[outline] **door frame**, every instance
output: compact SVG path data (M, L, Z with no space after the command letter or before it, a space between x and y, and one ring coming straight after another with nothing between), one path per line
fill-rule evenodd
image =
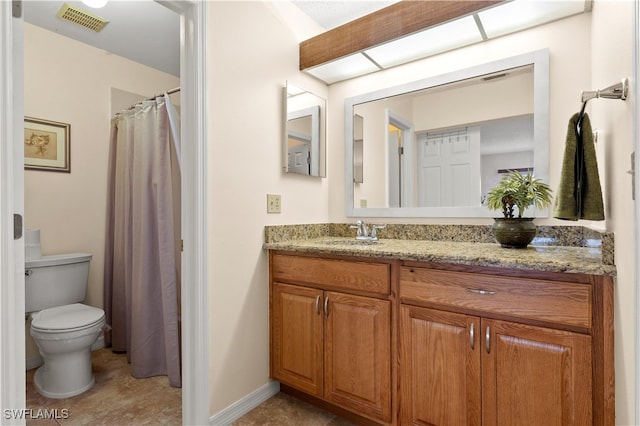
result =
M640 105L636 100L633 104L633 143L634 151L632 155L633 163L632 175L633 183L634 207L634 254L636 261L634 262L634 277L635 299L634 313L636 318L635 327L635 365L636 365L634 382L635 396L635 423L640 425L640 369L636 367L640 364L640 317L637 316L640 311L640 263L636 260L640 259L640 173L637 172L640 165ZM633 82L632 87L634 100L639 99L640 93L640 52L640 4L634 1L633 56Z
M397 113L389 109L385 109L385 123L386 127L385 138L385 143L389 157L387 160L387 176L388 188L387 201L391 201L392 191L392 179L391 172L395 167L392 162L398 163L397 159L392 156L390 150L391 143L388 129L391 124L402 131L402 137L403 153L401 161L399 173L400 173L398 185L393 182L400 196L402 207L415 207L414 200L414 183L415 169L414 165L415 153L415 140L413 123L409 120Z
M182 374L183 378L182 399L182 424L209 424L209 330L208 301L209 272L208 223L209 211L206 94L206 2L194 0L155 0L181 15L181 49L180 66L181 72L182 150L182 237L184 242L182 267L182 292ZM22 60L14 60L14 49L22 49L22 18L12 19L12 2L0 3L0 281L0 406L3 423L24 424L25 418L6 418L6 410L25 410L25 385L24 270L24 239L13 241L13 213L23 213L24 175L22 167L16 170L17 158L22 142L23 96L14 95L14 87L22 87L22 73L16 70L22 70Z
M2 410L0 424L25 424L24 411L26 401L24 295L24 242L22 238L14 239L14 214L24 215L24 189L23 154L18 147L22 148L23 106L23 59L13 57L14 42L17 49L23 50L23 19L13 18L12 7L14 2L0 2L0 406ZM18 411L5 412L9 409Z

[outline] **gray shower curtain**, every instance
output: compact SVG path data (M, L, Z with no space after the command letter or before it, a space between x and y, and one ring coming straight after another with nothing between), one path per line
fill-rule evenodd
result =
M176 244L179 240L179 162L176 137L180 133L172 126L171 113L175 112L167 95L137 104L135 108L118 114L112 119L107 208L107 226L104 283L104 301L107 324L111 329L106 335L106 342L115 352L127 352L133 377L140 378L167 374L171 386L181 387L179 299L179 251Z

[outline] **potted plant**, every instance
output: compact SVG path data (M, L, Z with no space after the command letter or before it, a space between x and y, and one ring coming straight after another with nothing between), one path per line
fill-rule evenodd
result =
M486 200L487 207L492 210L501 210L504 218L495 218L493 226L493 234L502 247L515 248L524 248L532 241L536 234L537 230L532 218L521 217L525 210L531 206L541 209L550 205L552 191L548 185L535 177L529 172L523 174L517 171L512 171L503 176L498 184L488 192Z

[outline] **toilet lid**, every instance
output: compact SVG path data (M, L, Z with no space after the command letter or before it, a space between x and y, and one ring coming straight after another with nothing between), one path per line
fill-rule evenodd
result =
M46 309L33 314L31 327L41 330L62 331L68 331L72 329L83 328L91 326L100 321L104 318L104 310L77 303L75 304L67 305Z

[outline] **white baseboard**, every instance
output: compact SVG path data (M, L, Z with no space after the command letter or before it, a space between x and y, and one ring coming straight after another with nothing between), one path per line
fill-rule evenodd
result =
M30 370L34 368L40 367L43 363L43 359L41 355L34 356L36 357L27 358L25 364L26 370ZM100 335L98 339L91 347L92 351L100 349L105 347L104 336Z
M280 383L276 381L271 381L266 384L214 415L209 420L209 426L227 426L255 408L263 402L275 395L280 391Z

